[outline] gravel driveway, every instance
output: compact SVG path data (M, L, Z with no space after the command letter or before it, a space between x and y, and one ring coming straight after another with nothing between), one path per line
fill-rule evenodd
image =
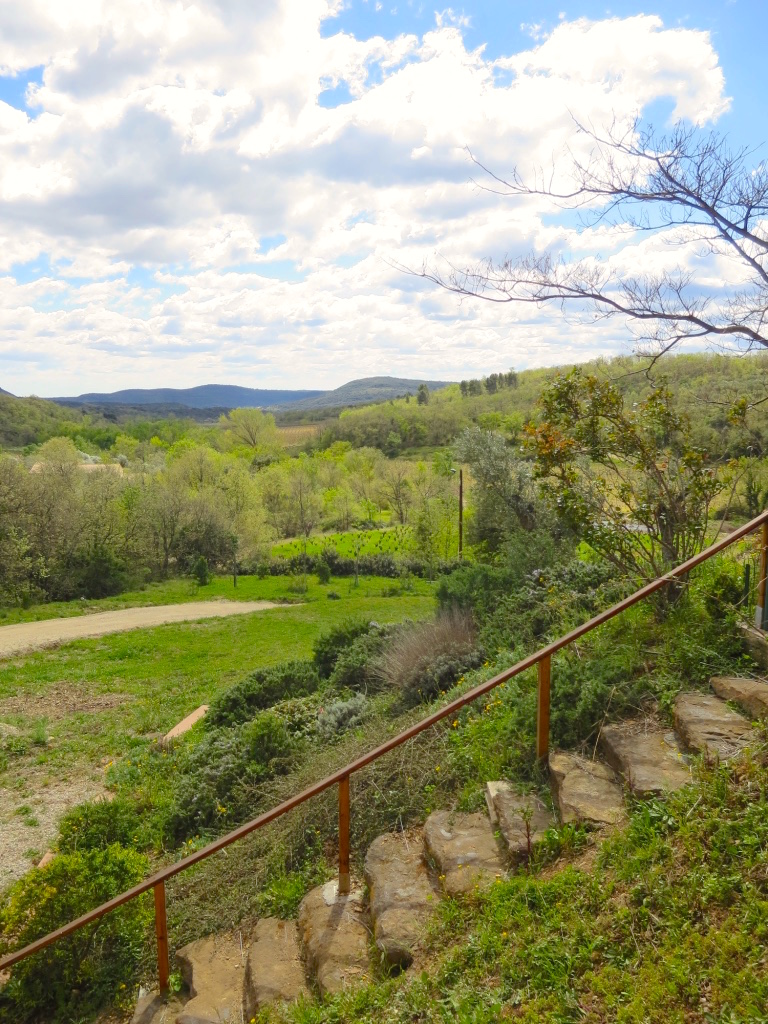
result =
M0 658L5 658L21 653L61 644L76 639L101 636L106 634L173 623L250 613L271 608L292 607L267 601L241 601L212 600L160 606L142 607L10 625L0 627Z

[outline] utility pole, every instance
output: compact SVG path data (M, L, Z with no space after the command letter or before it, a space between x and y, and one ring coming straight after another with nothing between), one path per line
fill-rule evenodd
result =
M458 559L463 560L463 468L458 469L459 481L459 502L458 525ZM454 468L449 471L455 475L456 471Z

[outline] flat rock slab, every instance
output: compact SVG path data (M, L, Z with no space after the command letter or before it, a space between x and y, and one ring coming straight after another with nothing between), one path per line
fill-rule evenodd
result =
M605 726L600 735L601 746L611 767L623 776L632 791L640 797L647 797L677 790L691 782L690 770L685 762L682 750L674 734L649 725L642 721L630 721Z
M451 896L469 891L477 885L488 884L506 873L506 863L486 816L482 814L456 814L445 811L436 811L429 816L424 827L424 843L427 854L438 866L445 891Z
M365 876L369 889L370 912L373 923L375 942L388 966L407 968L413 961L416 948L423 933L425 920L433 909L437 898L423 855L424 849L422 837L401 833L380 835L370 846L365 859Z
M254 937L247 954L243 995L244 1017L249 1021L261 1006L278 1001L291 1002L308 993L300 949L296 923L270 918L259 920L255 928Z
M610 825L620 823L626 816L623 791L614 772L608 765L587 759L572 753L554 752L549 757L549 767L553 794L559 810L560 818L563 823L584 822L600 825Z
M177 951L176 957L184 981L189 989L191 997L177 1017L177 1024L221 1024L225 1022L240 1024L243 1005L244 960L239 935L232 933L220 933L193 942Z
M174 996L165 997L154 991L140 990L139 996L132 1019L130 1024L174 1024L178 1016L183 1010L183 1003Z
M759 719L768 718L768 681L747 678L715 676L711 678L710 684L715 693L722 699L737 703L754 717Z
M314 976L321 994L331 994L369 978L368 946L370 933L368 917L364 910L361 890L356 890L347 895L338 895L338 882L332 881L311 891L303 900L298 915L299 935L306 954L308 965Z
M698 692L689 692L679 694L675 704L675 728L689 749L725 760L737 754L757 738L755 731L745 718L728 707L724 700L712 695Z
M204 704L188 715L161 738L161 744L166 745L170 743L175 739L183 735L187 732L199 721L203 718L210 706Z
M532 847L542 840L549 829L555 827L557 823L551 810L535 795L523 795L508 783L502 781L486 783L486 801L492 811L490 816L492 824L497 824L507 845L510 859L514 864L527 860Z

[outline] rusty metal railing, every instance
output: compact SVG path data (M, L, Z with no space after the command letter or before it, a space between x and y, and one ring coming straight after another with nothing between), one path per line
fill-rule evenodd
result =
M547 758L549 746L549 721L552 655L659 590L671 581L686 575L689 571L762 526L761 553L756 620L762 623L762 612L766 605L766 577L768 573L768 510L698 554L514 665L435 711L417 723L318 782L259 816L176 863L162 869L135 886L85 914L0 960L1 972L150 890L154 892L155 920L159 988L166 991L169 979L169 951L165 891L165 882L334 786L338 786L339 808L339 892L349 892L350 874L350 779L353 774L521 673L536 666L538 674L536 753L539 759Z

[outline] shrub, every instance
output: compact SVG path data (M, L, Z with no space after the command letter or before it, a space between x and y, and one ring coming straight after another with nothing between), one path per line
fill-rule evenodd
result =
M321 712L317 719L316 731L319 739L323 742L330 742L346 730L356 727L364 721L368 707L368 702L364 695L357 694L346 700L340 700L329 703Z
M147 897L140 897L14 966L10 980L0 991L0 1019L21 1023L38 1019L80 1020L110 1001L124 1002L125 980L135 972L142 955L145 935L152 913ZM0 953L6 953L24 946L138 883L148 873L148 861L144 856L115 844L104 849L58 855L46 868L30 872L10 889L0 913Z
M58 845L60 851L67 853L90 850L104 849L116 843L124 847L144 850L160 844L161 836L157 827L153 825L151 810L140 805L137 801L118 795L110 801L104 799L86 802L69 811L60 822Z
M282 663L274 667L257 670L240 682L214 699L205 720L207 728L237 725L247 721L259 711L266 709L285 698L305 696L316 691L320 683L318 672L310 661L296 660Z
M434 621L408 625L397 630L388 640L375 666L375 672L386 685L400 691L406 702L410 704L433 697L452 684L466 671L482 662L482 652L476 648L476 631L470 614L454 609L439 613Z
M329 678L339 656L343 650L351 645L353 641L369 631L370 623L363 619L347 619L321 635L316 642L314 650L314 663L316 670L322 678Z
M180 756L173 805L169 813L167 827L171 838L176 841L207 831L218 829L250 818L254 808L254 787L268 778L287 772L293 764L296 744L284 720L273 712L264 712L237 729L217 730Z
M242 727L242 734L246 755L253 764L275 771L276 766L287 764L290 760L295 744L282 717L271 712L264 712Z
M316 694L303 697L290 698L273 705L271 712L279 717L284 723L290 735L297 740L314 734L318 713L321 707L322 697Z
M326 560L321 558L316 561L314 569L319 584L326 585L331 581L331 569Z
M359 636L340 652L329 679L329 685L334 689L370 690L379 687L381 682L380 678L374 670L375 662L382 652L391 630L371 622L368 632Z
M205 586L210 582L211 576L207 559L200 554L192 563L190 570L190 574L200 586Z

